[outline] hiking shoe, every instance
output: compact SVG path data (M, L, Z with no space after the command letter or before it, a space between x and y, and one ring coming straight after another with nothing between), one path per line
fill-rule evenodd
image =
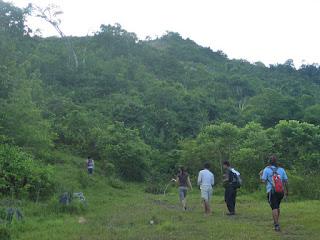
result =
M280 225L279 224L275 224L274 226L274 230L277 232L280 232Z
M225 214L228 216L234 216L236 214L234 212L230 212L230 213Z

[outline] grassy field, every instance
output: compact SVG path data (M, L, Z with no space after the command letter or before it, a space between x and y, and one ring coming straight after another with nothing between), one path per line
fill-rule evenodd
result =
M265 200L264 194L240 195L238 199L238 215L233 217L224 216L226 211L221 192L214 196L212 203L214 214L208 218L203 215L199 197L199 192L196 188L188 197L189 210L185 212L181 211L177 198L176 190L172 187L166 196L149 194L145 193L143 185L127 184L124 189L116 189L111 187L105 179L95 176L89 183L88 187L83 191L88 201L88 211L79 214L57 213L51 209L50 204L44 203L37 204L29 202L23 203L22 207L25 217L24 222L16 223L11 226L12 238L19 240L57 240L65 239L69 240L128 239L146 240L175 239L256 239L320 239L320 208L319 201L311 201L287 202L283 203L281 220L282 232L278 233L274 232L272 226L271 211ZM151 219L155 224L150 224ZM67 175L64 180L68 181Z

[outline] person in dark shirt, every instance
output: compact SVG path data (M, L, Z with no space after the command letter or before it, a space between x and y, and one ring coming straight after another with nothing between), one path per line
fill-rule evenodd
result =
M184 210L186 210L187 209L186 204L186 199L188 188L189 187L191 191L192 189L192 185L189 176L184 167L180 167L179 172L179 173L176 178L176 181L179 187L178 189L180 201Z
M229 161L224 161L223 166L224 170L225 170L223 182L225 189L225 200L229 213L226 214L229 216L235 215L236 196L237 194L237 186L236 181L237 183L237 176L235 175L239 175L241 174L234 169L233 168L232 169Z

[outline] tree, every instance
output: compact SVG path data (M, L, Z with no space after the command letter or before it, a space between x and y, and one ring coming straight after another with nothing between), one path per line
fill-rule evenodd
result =
M40 84L35 80L22 80L19 84L12 92L7 100L0 105L0 111L1 115L0 122L3 127L1 132L5 135L12 138L17 145L33 150L35 152L44 152L53 146L53 142L55 135L51 130L50 122L43 118L41 110L35 103L32 98L32 91L36 88L35 85Z
M79 65L78 57L76 53L73 45L69 37L66 36L60 28L61 20L59 17L63 13L57 5L51 4L46 7L42 8L38 6L33 6L33 10L35 13L36 17L42 18L43 19L54 27L62 39L64 39L67 46L73 58L75 66L75 69L78 69Z
M310 106L305 109L304 114L304 119L305 121L313 124L320 125L320 104L316 104L311 106Z
M263 126L268 127L274 126L281 120L286 119L284 120L294 119L299 115L300 111L299 107L294 99L290 97L284 95L274 90L268 89L261 94L251 98L249 101L247 109L244 111L243 115L246 120L256 121L260 122Z
M149 146L144 143L141 139L137 130L125 128L124 124L120 123L115 123L110 125L104 130L100 129L96 129L97 143L97 148L99 153L100 159L105 163L110 162L114 164L117 172L120 177L126 180L136 181L140 181L144 179L148 170L150 162L150 156L151 150Z

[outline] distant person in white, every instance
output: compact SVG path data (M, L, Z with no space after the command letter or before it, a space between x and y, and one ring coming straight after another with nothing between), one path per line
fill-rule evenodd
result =
M208 169L210 169L210 165L211 164L207 163L205 164L204 165L204 169L199 172L198 179L198 185L200 186L201 192L201 198L203 199L205 214L210 215L211 213L210 201L211 201L213 190L214 181L214 177L213 173Z

